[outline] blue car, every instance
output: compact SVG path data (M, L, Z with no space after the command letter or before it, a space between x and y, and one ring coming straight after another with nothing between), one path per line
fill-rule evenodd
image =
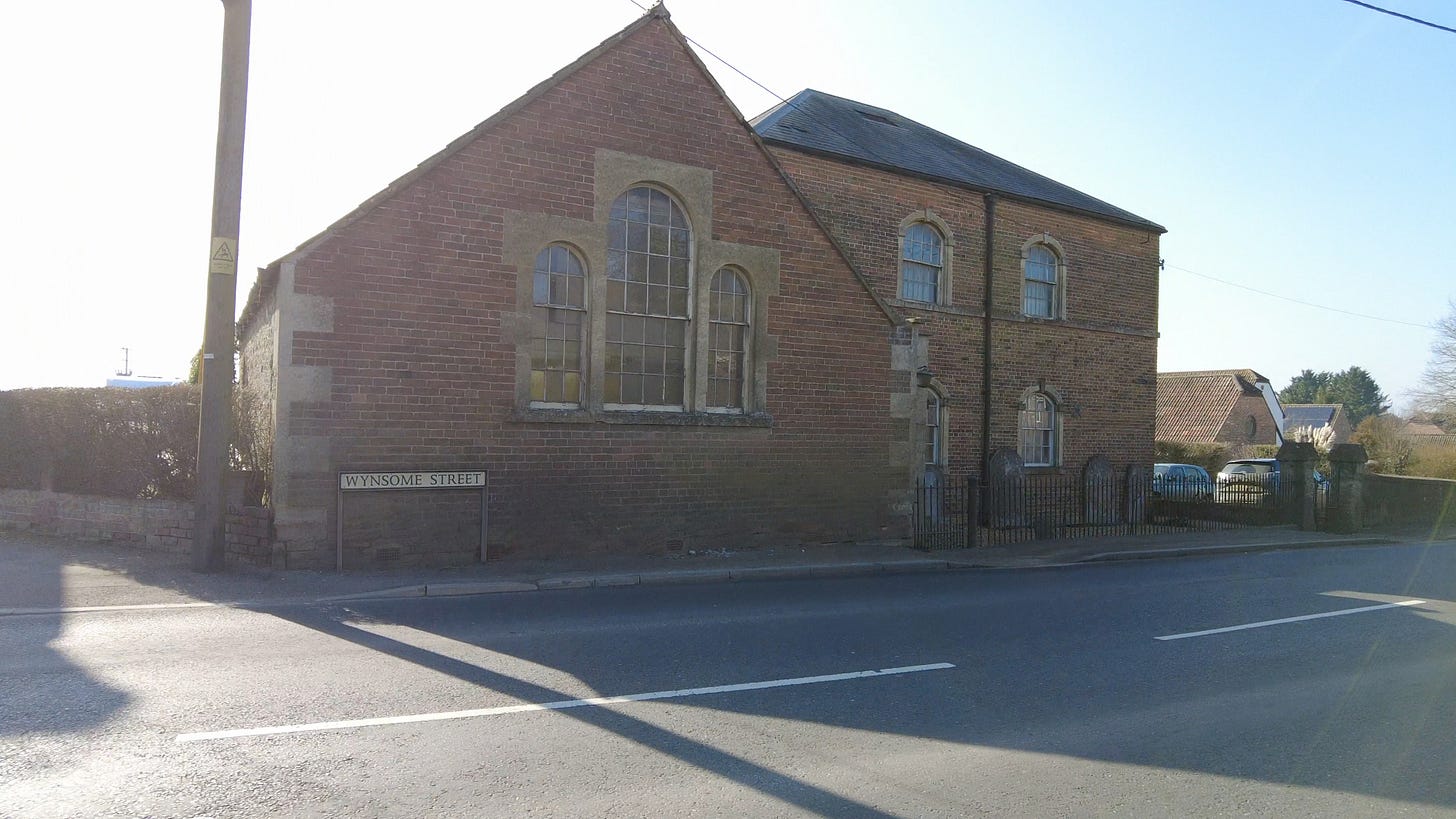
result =
M1207 501L1212 499L1214 495L1215 485L1203 467L1191 464L1156 463L1153 470L1152 489L1154 497L1179 501Z

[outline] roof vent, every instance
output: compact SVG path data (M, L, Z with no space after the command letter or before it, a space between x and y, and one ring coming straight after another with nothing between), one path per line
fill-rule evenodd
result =
M883 115L862 110L857 111L863 117L868 120L893 127L900 127L899 125Z

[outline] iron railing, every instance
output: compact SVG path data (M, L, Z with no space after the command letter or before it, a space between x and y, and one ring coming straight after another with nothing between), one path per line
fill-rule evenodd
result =
M961 549L1043 540L1206 531L1297 522L1297 493L1292 485L1281 486L1276 475L1251 475L1200 486L1165 484L1148 476L1130 478L1126 474L1097 476L1028 475L987 482L976 476L939 476L917 483L913 508L915 547L927 550Z

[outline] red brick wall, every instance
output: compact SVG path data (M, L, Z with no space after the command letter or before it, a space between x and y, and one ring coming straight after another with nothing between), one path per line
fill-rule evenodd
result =
M330 470L484 468L490 472L491 552L528 554L873 538L900 534L901 518L892 508L903 489L903 472L886 467L892 456L888 393L899 385L890 368L888 322L664 23L653 20L363 216L338 230L297 261L295 294L332 300L332 332L296 332L281 357L287 364L328 368L331 387L326 400L284 400L279 447L295 446L294 436L326 436ZM780 288L763 316L779 343L766 380L771 429L620 424L564 424L514 421L516 348L508 326L514 308L517 271L502 262L503 224L507 210L591 220L595 153L600 148L708 169L713 173L713 224L694 227L714 239L773 248L780 253ZM331 470L289 473L279 504L327 515L314 536L290 535L290 566L331 561L336 483ZM428 509L362 492L348 498L364 517L386 522L413 514L428 517ZM351 537L365 553L390 537L365 531ZM464 545L450 542L440 552L462 553ZM288 294L277 294L286 315Z
M1024 390L1043 384L1062 398L1064 470L1079 469L1092 454L1104 454L1115 464L1152 463L1154 434L1159 235L1153 232L1001 198L997 202L994 235L991 448L1016 447L1019 402ZM950 471L976 470L981 458L981 418L985 235L985 202L983 194L774 146L774 153L882 297L897 299L899 224L914 212L928 209L947 223L955 237L950 305L942 307L896 302L905 314L924 317L921 333L930 337L930 369L950 391ZM1043 231L1051 235L1064 251L1067 271L1066 320L1030 320L1021 315L1022 245Z
M1217 441L1241 448L1252 445L1278 445L1277 426L1263 395L1245 395L1238 400L1231 411L1228 419L1217 437ZM1254 429L1251 435L1248 419L1254 418Z

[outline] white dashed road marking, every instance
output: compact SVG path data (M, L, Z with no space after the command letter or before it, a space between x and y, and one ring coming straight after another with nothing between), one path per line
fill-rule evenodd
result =
M1167 641L1205 636L1230 632L1311 620L1410 606L1421 605L1427 602L1423 600L1408 600L1399 602L1283 618L1199 631L1159 636L1153 639Z
M454 720L526 712L558 710L580 707L605 705L816 684L949 669L956 667L948 662L922 665L824 675L612 696L446 712L313 723L180 734L176 738L177 743L268 735L325 731L374 726Z

